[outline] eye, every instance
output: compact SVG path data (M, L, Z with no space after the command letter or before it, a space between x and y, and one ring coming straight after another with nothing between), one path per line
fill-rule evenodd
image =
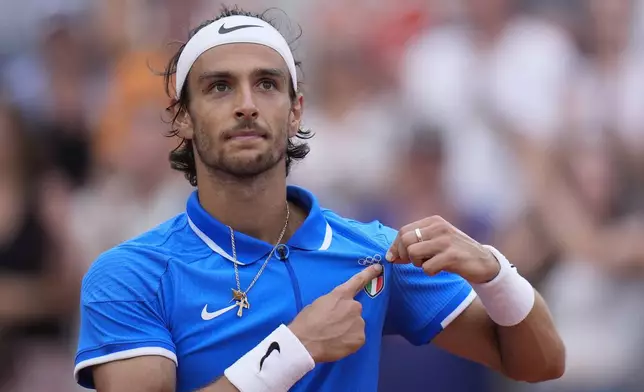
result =
M226 84L222 82L216 82L211 85L210 90L216 92L225 92L229 90L229 86Z
M267 80L262 80L259 84L260 87L265 90L271 90L276 88L276 84L274 81L266 79Z

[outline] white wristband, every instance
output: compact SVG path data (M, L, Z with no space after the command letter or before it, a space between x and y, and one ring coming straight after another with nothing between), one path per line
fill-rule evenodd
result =
M483 245L492 252L500 264L501 268L499 273L492 281L482 284L473 284L472 286L486 309L488 314L493 321L499 325L507 327L517 325L526 318L533 308L535 300L535 292L533 287L525 278L521 276L513 265L512 266L505 256L492 246Z
M315 367L315 362L301 342L291 331L288 327L282 324L254 348L225 370L224 375L240 392L258 392L262 391L279 392L286 392L297 382Z

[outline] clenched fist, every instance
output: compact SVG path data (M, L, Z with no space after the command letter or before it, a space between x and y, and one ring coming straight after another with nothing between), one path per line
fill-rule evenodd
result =
M362 305L354 298L368 282L382 274L382 265L376 264L365 269L326 295L319 298L300 312L289 326L291 330L305 346L316 363L337 361L355 352L365 344L365 323L362 317Z

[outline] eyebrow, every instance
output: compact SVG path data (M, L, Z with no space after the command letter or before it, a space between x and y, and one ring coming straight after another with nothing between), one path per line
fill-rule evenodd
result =
M200 82L204 80L211 79L221 78L222 79L228 79L233 78L233 76L231 72L225 71L206 71L201 74L198 79Z
M252 71L252 75L256 77L266 76L271 77L286 79L286 75L282 69L276 68L257 68ZM235 78L232 72L228 71L206 71L201 74L198 78L200 82L210 79L231 79Z
M279 78L286 79L286 77L285 72L278 68L259 68L257 69L252 73L258 76L269 76Z

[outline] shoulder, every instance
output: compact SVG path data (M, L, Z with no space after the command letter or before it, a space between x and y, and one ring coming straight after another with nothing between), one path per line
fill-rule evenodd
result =
M383 249L387 250L397 235L397 230L387 226L377 220L369 222L364 222L349 218L344 217L330 210L326 209L322 211L327 221L335 233L348 236L352 238L359 239L372 243Z
M83 303L113 301L146 301L155 296L159 289L162 278L168 269L169 263L181 250L177 246L178 242L184 243L184 239L189 228L185 214L181 214L140 235L124 242L100 254L92 264L83 278L81 293Z

